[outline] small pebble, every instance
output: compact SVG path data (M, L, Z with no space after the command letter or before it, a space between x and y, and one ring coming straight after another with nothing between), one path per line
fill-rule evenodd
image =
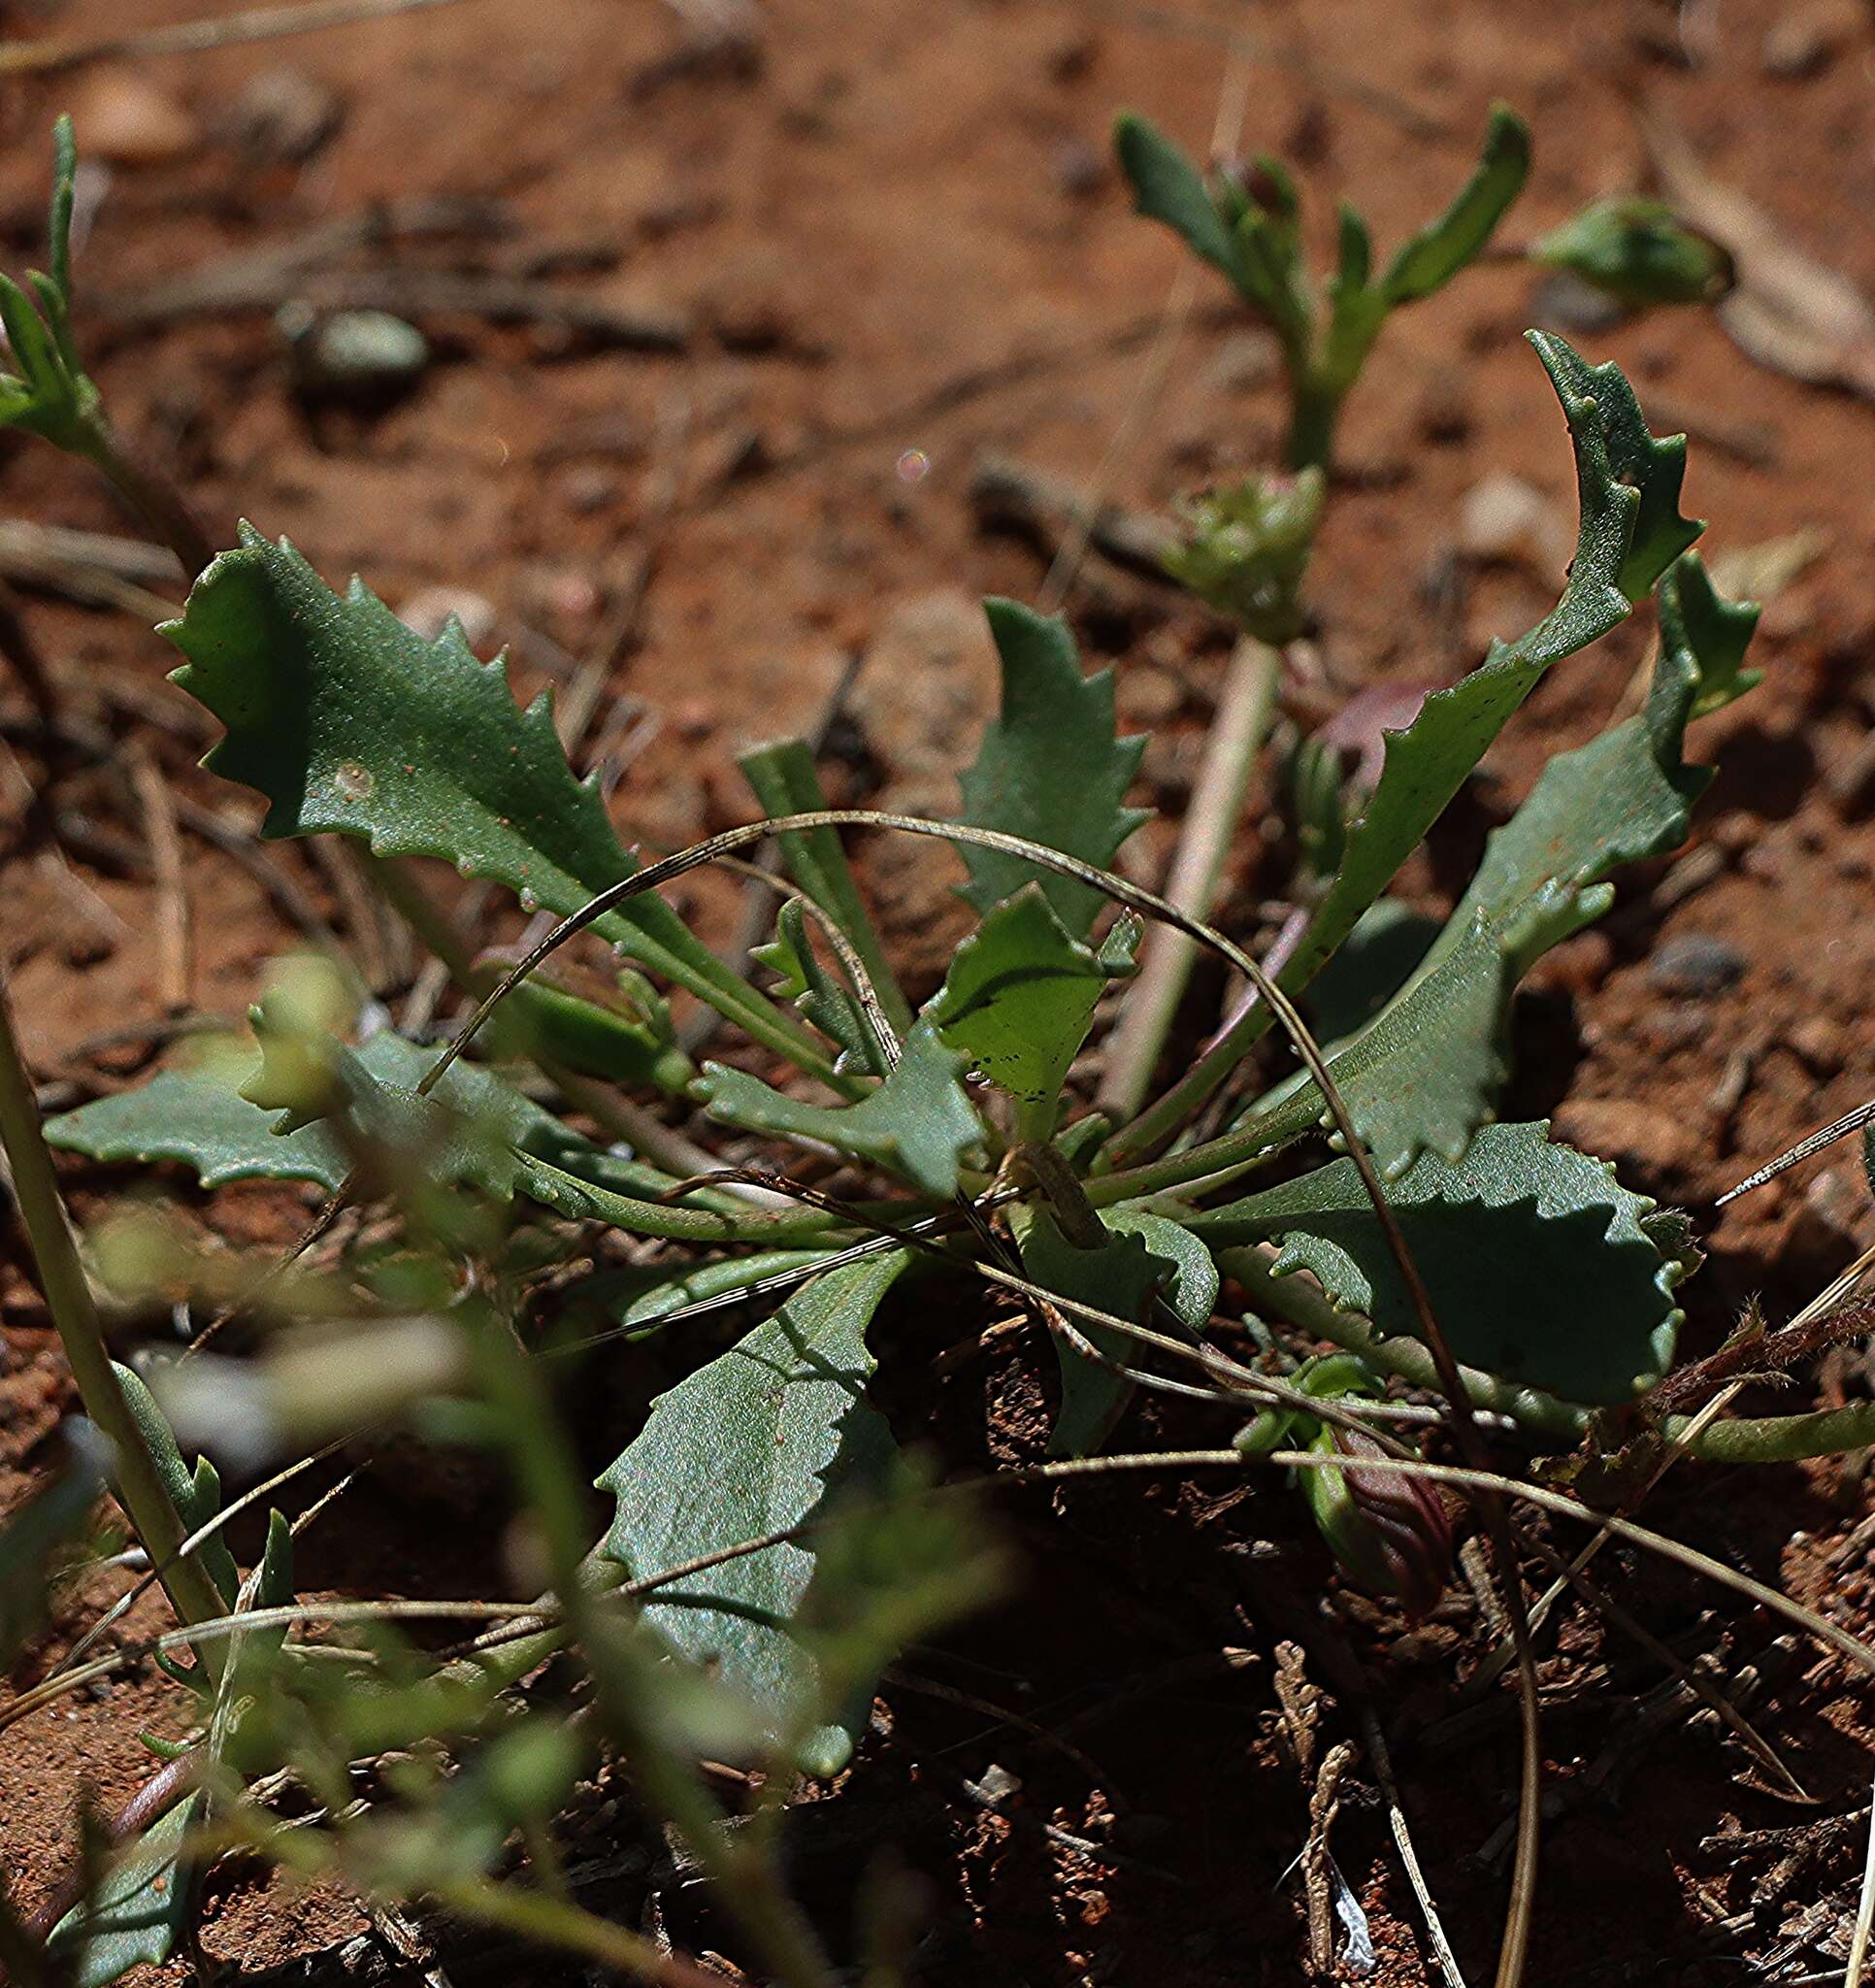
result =
M472 649L478 649L493 635L498 619L498 609L485 597L463 589L439 586L424 588L411 595L398 612L398 618L412 631L430 641L437 640L452 615L460 623L465 638Z
M1558 506L1531 485L1505 473L1493 473L1467 490L1460 509L1459 546L1468 556L1483 560L1514 562L1528 561L1544 566L1564 566L1569 556L1568 532Z
M1815 1077L1826 1077L1832 1076L1841 1068L1845 1059L1844 1032L1837 1023L1823 1014L1813 1014L1799 1019L1786 1034L1786 1042Z
M1068 138L1055 145L1050 159L1051 174L1058 189L1069 199L1088 200L1100 193L1109 177L1105 156L1081 138Z
M1865 16L1859 0L1813 0L1785 14L1766 31L1760 49L1760 64L1765 75L1782 80L1795 80L1821 73L1864 32Z
M1607 332L1626 323L1629 315L1625 306L1569 270L1557 270L1543 281L1532 299L1529 312L1542 326L1579 335L1593 335Z
M1273 381L1281 368L1280 351L1274 339L1268 333L1254 331L1234 334L1225 339L1202 374L1201 384L1211 391L1235 395L1254 391Z
M1656 950L1647 968L1648 982L1661 992L1682 997L1710 996L1728 990L1744 976L1748 963L1744 954L1729 943L1707 934L1687 932L1666 939Z
M312 157L334 138L344 120L345 105L337 93L318 78L297 67L280 66L255 75L236 95L226 118L226 134L252 166L301 165Z
M303 303L284 305L275 320L289 344L293 383L299 392L310 397L371 402L413 387L430 361L430 348L421 331L388 313L372 310L346 310L319 315Z
M197 147L199 136L195 120L178 99L137 72L116 69L98 72L73 105L74 127L82 157L131 167L169 163L183 157Z

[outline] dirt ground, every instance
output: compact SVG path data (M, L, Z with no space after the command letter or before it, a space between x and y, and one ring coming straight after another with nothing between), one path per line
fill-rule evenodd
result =
M82 188L80 333L119 423L178 465L218 540L244 515L415 614L459 607L483 651L510 643L524 689L604 659L584 749L616 758L615 818L654 849L749 813L734 754L756 737L824 727L839 795L946 810L988 696L977 595L1036 596L1058 530L994 521L974 494L987 456L1146 509L1276 452L1280 408L1268 351L1201 277L1181 335L1160 335L1181 264L1169 238L1132 216L1104 145L1113 112L1135 105L1201 149L1216 125L1302 168L1318 244L1343 192L1394 242L1462 181L1495 97L1531 121L1537 163L1512 239L1645 180L1644 106L1817 257L1875 293L1875 34L1862 8L1821 0L1334 0L1233 8L1218 0L757 0L758 40L715 50L655 0L473 1L277 44L9 83L0 98L0 241L10 269L41 253L49 120L70 107L96 166ZM1875 1236L1851 1148L1715 1216L1713 1198L1758 1160L1875 1091L1862 997L1875 962L1870 570L1875 408L1765 371L1695 310L1581 330L1524 264L1497 261L1394 321L1356 397L1311 586L1321 687L1449 679L1554 598L1573 486L1561 418L1521 328L1549 320L1628 370L1658 429L1694 431L1687 501L1719 555L1814 530L1818 555L1766 611L1763 687L1697 742L1723 765L1689 855L1626 885L1615 914L1540 968L1520 1009L1514 1117L1543 1113L1698 1220L1711 1260L1687 1294L1692 1347L1714 1344L1750 1293L1786 1316ZM1461 1710L1460 1678L1486 1633L1464 1586L1418 1631L1358 1602L1312 1614L1322 1562L1281 1494L1159 1481L1009 1499L1003 1518L1026 1572L1014 1600L905 1661L853 1773L794 1817L794 1878L838 1949L887 1868L912 1875L921 1982L1228 1984L1299 1979L1305 1794L1275 1732L1274 1644L1344 1640L1372 1677L1420 1854L1468 1980L1493 1965L1517 1777L1513 1697ZM1566 1611L1543 1660L1551 1791L1531 1983L1834 1979L1858 1892L1868 1779L1865 1697L1845 1667L1683 1575L1626 1563L1607 1577L1659 1638L1734 1676L1815 1805L1781 1802L1710 1721L1658 1701L1654 1660ZM215 843L255 814L192 764L208 739L143 616L30 587L23 608L63 703L109 749L48 751L17 682L0 681L5 968L48 1099L72 1103L146 1069L158 1045L109 1039L163 1013L165 897L138 768L155 766L183 805L186 1005L233 1015L312 913L339 928L394 1000L410 968L339 872L285 845L261 874ZM1863 1471L1859 1461L1767 1473L1678 1472L1648 1518L1866 1630L1871 1619ZM1134 859L1156 876L1175 835L1228 642L1172 590L1093 556L1068 597L1089 658L1116 663L1122 719L1157 731L1140 792L1160 812ZM0 1855L26 1904L70 1847L81 1785L120 1801L147 1769L139 1723L176 1715L173 1694L129 1682L21 1724L0 1740ZM1035 1450L1044 1335L922 1321L887 1377L884 1407L959 1467ZM489 1528L369 1477L302 1550L312 1592L487 1594ZM1554 674L1404 883L1435 909L1548 754L1603 725L1647 649L1637 627ZM235 1978L384 1978L393 1967L359 1909L232 1871L212 1881L202 1945ZM388 303L428 334L431 361L408 392L375 406L295 393L279 312L305 300ZM16 1260L0 1280L0 1504L49 1463L70 1394L44 1316ZM1333 1845L1390 1987L1439 1978L1365 1766L1355 1769ZM111 533L128 528L96 483L36 442L0 442L0 517ZM929 986L955 927L941 859L862 849L888 934ZM1507 473L1554 506L1504 557L1466 553L1465 498ZM17 0L5 31L87 38L148 24L147 0ZM680 1354L625 1352L586 1433L604 1457ZM571 1828L594 1864L630 1837L629 1798L609 1777ZM1244 833L1225 912L1242 932L1282 878ZM233 1192L212 1213L231 1236L284 1234L295 1206ZM467 1943L444 1952L452 1978L574 1979ZM711 939L734 938L740 898L727 882L692 899ZM1139 1411L1136 1444L1214 1438L1211 1424ZM680 1945L735 1952L679 1896L666 1905ZM1804 1386L1838 1402L1871 1385L1847 1357ZM87 1619L104 1587L76 1596L25 1677ZM78 1205L94 1210L125 1181L74 1168ZM1343 1694L1327 1731L1359 1740L1361 1708ZM641 1857L613 1908L633 1918L646 1887ZM1662 939L1710 971L1662 974Z

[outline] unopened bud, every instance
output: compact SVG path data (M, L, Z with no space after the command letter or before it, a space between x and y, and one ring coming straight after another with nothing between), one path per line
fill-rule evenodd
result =
M1452 1527L1441 1498L1433 1484L1403 1472L1364 1470L1351 1460L1345 1468L1312 1468L1302 1473L1303 1487L1320 1531L1342 1568L1358 1584L1372 1593L1398 1597L1411 1619L1422 1617L1436 1604L1450 1578L1454 1546ZM1326 1424L1310 1446L1318 1452L1352 1459L1388 1454L1374 1437Z
M1687 224L1664 203L1645 197L1619 197L1598 201L1531 245L1532 259L1569 271L1631 311L1651 306L1712 302L1732 286L1733 259L1721 244Z

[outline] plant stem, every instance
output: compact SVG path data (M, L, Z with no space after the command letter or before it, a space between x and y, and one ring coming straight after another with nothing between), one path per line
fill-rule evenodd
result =
M1276 648L1246 635L1233 652L1165 893L1177 908L1200 919L1209 917L1255 761L1268 728L1280 678L1281 658ZM1109 1043L1098 1106L1121 1124L1138 1111L1186 986L1198 949L1195 940L1175 927L1155 924L1148 933L1140 968Z
M1285 446L1285 466L1293 471L1310 467L1328 467L1332 452L1333 432L1343 393L1329 383L1312 365L1292 377L1291 425Z
M88 426L84 455L159 541L171 547L192 582L215 557L216 549L177 486L139 450L123 442L100 412Z
M181 1621L186 1627L223 1615L224 1603L196 1557L181 1552L187 1532L168 1494L116 1379L92 1292L79 1257L44 1139L30 1082L21 1060L4 981L0 978L0 1134L11 1170L15 1196L46 1298L86 1413L114 1448L116 1493ZM212 1678L219 1675L221 1652L206 1645L197 1652Z

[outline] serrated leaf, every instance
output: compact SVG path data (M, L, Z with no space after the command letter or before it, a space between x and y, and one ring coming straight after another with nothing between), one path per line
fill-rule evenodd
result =
M965 822L1021 836L1102 868L1148 814L1122 805L1137 770L1145 741L1116 737L1111 671L1083 678L1076 646L1064 618L1043 616L1012 601L992 598L984 604L1000 658L1002 688L1000 713L987 730L975 763L962 778ZM1036 881L1070 937L1084 938L1106 900L1094 888L1008 854L966 845L960 850L972 878L962 892L982 915L1029 882Z
M1637 603L1649 595L1671 564L1696 541L1705 528L1703 520L1685 519L1679 510L1686 461L1686 436L1653 438L1629 382L1613 360L1590 367L1566 342L1552 333L1534 330L1528 335L1549 370L1566 409L1572 400L1593 402L1605 442L1608 470L1621 484L1638 492L1634 520L1615 584L1629 603Z
M910 1025L911 1011L899 987L849 866L839 835L830 827L782 836L779 846L789 874L804 892L827 912L857 952L887 1019L900 1033ZM769 817L825 810L828 805L807 745L797 738L763 745L741 755L738 762Z
M885 1049L853 991L824 966L814 951L806 928L806 914L799 900L790 898L779 908L775 940L752 951L754 962L780 976L779 996L791 1001L812 1026L839 1047L839 1068L854 1068L881 1077L889 1073Z
M91 1905L76 1906L59 1921L47 1940L47 1952L68 1965L73 1988L106 1988L138 1964L161 1965L174 1950L184 1930L191 1906L191 1876L179 1859L183 1840L204 1798L193 1794L151 1826L129 1851L114 1863Z
M1628 1401L1666 1371L1681 1314L1671 1296L1679 1266L1664 1259L1641 1223L1655 1204L1619 1186L1609 1166L1547 1140L1545 1124L1483 1127L1457 1167L1429 1151L1388 1190L1388 1199L1430 1295L1436 1319L1460 1362L1590 1405ZM1263 1193L1189 1218L1191 1230L1214 1249L1274 1239L1282 1243L1276 1273L1311 1270L1338 1307L1365 1313L1383 1335L1419 1335L1416 1314L1353 1162L1343 1159Z
M1610 632L1631 612L1623 578L1633 571L1636 520L1646 517L1662 545L1692 527L1678 518L1677 498L1685 451L1651 440L1632 396L1612 364L1590 372L1563 342L1546 333L1530 334L1563 407L1576 458L1580 510L1577 548L1563 594L1551 613L1516 645L1496 644L1484 662L1453 687L1427 696L1409 727L1386 732L1382 771L1360 817L1350 824L1334 877L1281 975L1284 991L1298 994L1338 947L1443 812L1484 753L1551 667ZM1268 1008L1260 1002L1204 1056L1186 1079L1116 1141L1111 1152L1123 1158L1165 1137L1236 1064L1271 1022Z
M1171 226L1200 256L1212 264L1235 283L1241 281L1232 237L1199 172L1183 151L1150 121L1137 114L1124 113L1117 118L1114 129L1116 156L1135 197L1136 213Z
M963 1155L983 1142L983 1131L960 1080L970 1058L946 1046L930 1021L921 1018L906 1035L899 1067L875 1090L849 1107L824 1107L794 1100L749 1074L710 1062L696 1086L709 1115L720 1122L822 1143L894 1169L934 1198L948 1199L956 1193Z
M1330 1070L1383 1176L1398 1176L1427 1146L1456 1163L1474 1130L1491 1116L1508 1067L1509 1008L1514 987L1539 956L1606 911L1613 895L1605 880L1624 864L1653 859L1682 845L1689 831L1692 807L1713 775L1683 760L1684 727L1709 685L1733 694L1756 677L1738 669L1757 613L1735 609L1713 593L1694 553L1688 554L1668 579L1691 567L1692 623L1662 608L1662 627L1670 628L1645 715L1627 720L1585 746L1551 759L1513 819L1493 833L1473 880L1426 956L1379 1016L1330 1055ZM1302 1135L1326 1108L1313 1079L1298 1078L1250 1110L1231 1137L1266 1153Z
M1501 103L1493 107L1478 166L1444 214L1400 248L1381 283L1389 307L1420 299L1439 288L1481 252L1501 217L1521 193L1530 168L1530 134L1523 120Z
M1174 1221L1137 1209L1102 1211L1101 1220L1110 1239L1097 1247L1080 1247L1068 1241L1050 1209L1040 1207L1024 1214L1016 1229L1027 1275L1050 1291L1142 1324L1149 1322L1154 1297L1162 1294L1187 1327L1199 1331L1212 1318L1220 1284L1219 1274L1204 1244ZM1062 1401L1050 1441L1051 1454L1091 1455L1103 1444L1131 1394L1130 1382L1053 1334L1062 1378ZM1069 1324L1109 1358L1135 1365L1136 1346L1118 1332L1069 1314Z
M975 932L959 944L942 986L922 1011L950 1048L963 1052L984 1077L1027 1105L1052 1105L1086 1037L1096 1006L1112 977L1132 972L1132 940L1136 942L1137 924L1126 919L1100 952L1067 934L1038 885L1031 883L993 909Z
M1674 562L1660 583L1659 600L1661 655L1647 707L1648 724L1661 758L1678 752L1678 735L1690 720L1711 715L1760 683L1764 672L1741 667L1761 611L1754 601L1727 601L1717 592L1698 552L1688 552Z
M227 1049L189 1065L164 1071L139 1088L105 1097L46 1122L48 1143L109 1163L174 1161L190 1167L205 1187L248 1178L309 1180L334 1192L350 1169L346 1151L332 1127L320 1122L281 1136L274 1130L280 1113L240 1094L258 1070L254 1044L229 1038ZM557 1121L493 1074L458 1060L438 1086L437 1096L461 1113L493 1121L516 1143L560 1134ZM436 1060L437 1051L381 1031L356 1053L364 1071L383 1084L411 1091Z
M655 1399L643 1430L597 1482L618 1505L603 1552L639 1578L812 1518L845 1485L882 1482L896 1453L886 1422L862 1398L875 1363L865 1337L878 1306L909 1258L898 1251L830 1271L732 1348ZM815 1571L816 1544L810 1537L724 1564L652 1592L643 1603L644 1617L679 1655L710 1668L750 1697L778 1732L817 1701L811 1659L788 1631ZM851 1719L821 1726L808 1740L802 1764L818 1774L836 1773L852 1750Z
M516 892L524 903L570 913L640 867L616 840L596 783L576 779L566 763L545 695L522 712L510 697L504 663L481 664L452 624L436 643L415 635L357 580L342 600L285 541L274 545L244 523L239 549L220 554L194 584L182 616L159 629L189 660L173 677L225 725L225 736L203 762L213 772L260 791L270 803L261 833L271 838L335 831L367 839L376 854L434 856ZM824 1077L827 1066L803 1030L744 984L656 897L641 898L598 920L594 928L643 965L668 976L765 1043Z

